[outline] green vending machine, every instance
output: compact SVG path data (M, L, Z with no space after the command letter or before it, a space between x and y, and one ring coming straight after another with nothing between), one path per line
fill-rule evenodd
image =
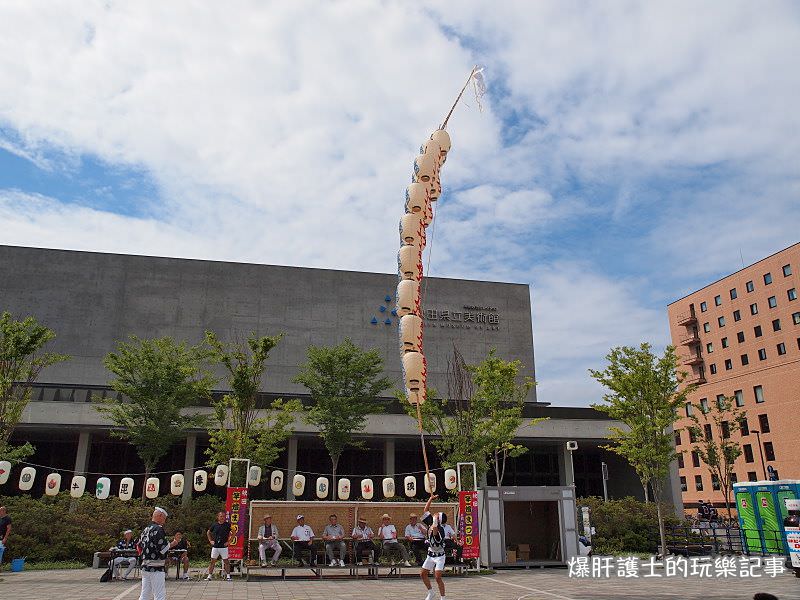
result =
M743 550L750 552L763 553L762 541L759 529L758 518L755 506L756 502L752 490L758 484L755 482L743 482L737 483L733 486L743 546Z

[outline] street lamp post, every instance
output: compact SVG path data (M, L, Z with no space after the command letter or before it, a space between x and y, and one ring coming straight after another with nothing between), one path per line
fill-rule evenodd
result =
M760 430L749 430L756 434L760 457L761 459L762 470L764 477L764 481L769 480L766 472L766 467L764 458L762 445L760 439Z

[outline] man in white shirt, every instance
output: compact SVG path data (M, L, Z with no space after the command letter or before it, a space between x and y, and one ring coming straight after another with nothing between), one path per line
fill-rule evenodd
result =
M272 522L272 516L268 514L264 516L263 523L258 529L259 554L262 568L267 565L266 556L266 550L269 549L274 551L271 561L271 565L275 566L282 552L282 548L278 540L279 536L277 527Z
M370 527L366 524L366 518L359 516L356 527L352 530L352 537L355 543L355 561L363 560L362 556L365 551L368 552L368 558L371 563L375 564L374 554L375 548L373 540L374 533Z
M316 553L313 546L314 533L311 527L305 524L304 515L300 514L296 518L298 525L293 529L291 537L293 541L293 557L298 561L298 566L303 567L302 552L308 552L309 556L309 566L316 567Z
M418 522L418 517L416 513L411 513L409 517L409 522L405 528L405 537L408 542L418 564L421 565L426 554L426 545L425 541L427 529L423 524Z
M323 534L323 538L327 555L329 560L329 565L345 567L344 559L346 551L346 546L344 541L344 532L343 528L337 521L337 515L331 514L329 517L329 523L325 528ZM339 558L338 563L335 557L334 552L337 548L339 552Z
M396 528L391 522L391 517L386 513L382 515L382 524L379 528L378 532L378 536L382 541L382 551L388 554L390 552L399 553L403 562L404 566L411 566L408 553L405 547L398 541ZM390 563L394 566L395 562L393 558Z

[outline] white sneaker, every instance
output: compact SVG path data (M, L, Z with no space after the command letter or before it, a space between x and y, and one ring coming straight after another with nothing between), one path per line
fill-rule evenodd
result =
M403 565L407 567L410 567L411 565L409 561L407 560L405 561L404 561Z
M341 558L339 561L339 566L341 567L345 567L345 564L343 560Z
M207 581L212 581L213 577L212 574L208 574L205 579Z
M426 596L425 600L433 600L434 592L432 588L431 590L429 590Z
M232 581L231 575L229 573L226 577L226 581Z

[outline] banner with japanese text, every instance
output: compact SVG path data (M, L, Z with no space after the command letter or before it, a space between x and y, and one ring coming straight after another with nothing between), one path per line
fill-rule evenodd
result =
M479 558L480 553L478 502L477 491L459 491L459 516L458 529L459 537L463 545L462 550L462 555L464 559Z
M226 510L227 516L231 526L231 531L229 540L228 553L229 559L236 560L240 560L245 558L245 552L249 535L248 514L248 487L227 487Z

